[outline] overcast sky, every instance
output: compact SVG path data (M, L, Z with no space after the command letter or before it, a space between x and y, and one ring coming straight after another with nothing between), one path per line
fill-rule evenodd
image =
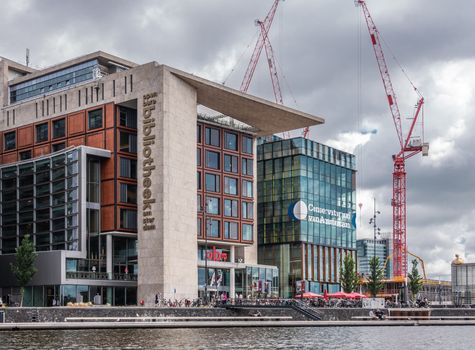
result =
M474 0L445 1L435 0L367 0L368 7L388 46L384 48L402 114L406 120L412 113L417 97L408 81L392 58L391 50L425 98L425 139L431 146L430 157L417 156L407 161L408 179L408 249L423 258L432 277L448 278L454 253L459 253L469 261L475 261L475 190L473 149L475 144L474 111L475 67L475 32L473 25L475 6ZM265 17L274 0L101 0L0 0L0 55L24 63L25 47L30 49L32 66L40 68L98 50L105 51L139 63L155 60L238 89L258 34L254 19ZM373 209L372 198L376 197L378 209L382 213L377 219L383 232L391 232L392 162L390 156L399 149L396 134L361 11L352 0L288 0L280 3L270 35L278 63L285 105L326 118L326 125L312 128L310 138L356 153L358 160L358 202L363 204L358 238L372 236L372 229L368 223ZM248 93L274 100L272 86L263 53Z

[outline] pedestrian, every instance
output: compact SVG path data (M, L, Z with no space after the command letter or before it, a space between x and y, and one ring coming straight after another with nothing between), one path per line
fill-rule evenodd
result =
M155 306L158 306L159 302L159 296L157 293L155 296Z

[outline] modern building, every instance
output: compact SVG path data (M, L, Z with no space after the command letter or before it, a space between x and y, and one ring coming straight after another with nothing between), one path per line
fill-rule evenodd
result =
M451 267L452 300L454 305L458 306L465 305L471 305L475 304L475 263L465 263L461 257L457 254L452 262Z
M358 273L364 277L370 275L370 268L369 261L375 256L379 258L380 264L383 264L385 272L385 279L391 279L393 275L392 260L391 258L393 246L391 238L381 238L379 239L359 239L356 241L357 257Z
M258 146L257 158L258 162L258 225L259 263L278 266L280 274L280 292L282 297L290 297L303 290L320 293L340 291L339 272L344 256L351 254L356 260L356 240L354 218L356 207L355 189L356 183L355 156L316 142L300 137L289 139L265 141Z
M38 271L26 289L26 304L42 306L80 301L92 301L119 305L154 302L157 293L166 298L195 298L201 292L253 295L272 294L278 280L277 268L259 265L257 260L256 193L256 137L270 135L293 128L323 123L323 119L252 96L155 62L140 65L103 52L95 52L45 69L37 70L0 57L0 170L1 174L0 289L5 300L18 294L18 284L7 267L14 259L14 252L25 235L30 235L38 253L36 264ZM228 117L198 117L198 110L201 105Z

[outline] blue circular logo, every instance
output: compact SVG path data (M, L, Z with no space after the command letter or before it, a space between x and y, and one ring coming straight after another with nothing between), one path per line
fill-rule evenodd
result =
M308 210L307 206L305 202L301 200L298 201L290 205L288 209L288 216L294 220L304 220L306 219L308 214Z

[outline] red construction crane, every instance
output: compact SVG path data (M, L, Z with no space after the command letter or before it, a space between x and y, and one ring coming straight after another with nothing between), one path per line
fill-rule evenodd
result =
M368 10L365 0L355 0L355 4L361 7L363 11L382 80L386 93L387 99L393 119L400 145L400 149L398 153L393 156L394 167L393 174L393 196L392 200L393 216L393 274L395 279L404 279L407 275L407 254L406 231L406 176L405 161L409 158L421 152L423 156L427 156L429 147L428 143L424 143L420 138L416 138L412 136L417 121L424 103L424 99L415 87L414 88L419 95L419 99L416 105L415 112L407 136L403 137L401 118L399 109L381 44L379 32Z
M272 47L268 35L271 26L279 3L281 0L275 0L269 12L263 21L259 20L256 20L256 24L260 27L260 33L253 52L240 88L240 91L247 92L263 48L265 45L267 59L275 97L277 103L283 104L282 96Z

